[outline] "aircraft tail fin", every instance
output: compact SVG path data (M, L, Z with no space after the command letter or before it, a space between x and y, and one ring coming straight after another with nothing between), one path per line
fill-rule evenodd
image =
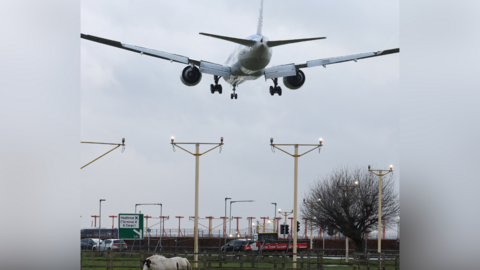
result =
M314 38L298 39L287 40L269 41L267 42L267 46L269 47L273 47L283 45L294 43L309 41L321 39L326 39L326 37L318 37Z
M246 46L251 46L255 44L256 43L254 40L250 40L237 38L223 36L210 34L206 33L199 33L199 34L216 38L225 40L239 44Z
M260 10L259 13L259 17L257 27L257 33L255 34L259 35L262 35L263 17L263 0L261 0Z

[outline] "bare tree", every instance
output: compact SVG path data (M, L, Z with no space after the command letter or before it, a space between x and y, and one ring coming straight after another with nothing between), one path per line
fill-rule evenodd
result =
M300 207L301 215L306 218L310 218L311 214L311 210L310 205L313 204L313 225L317 228L327 229L328 228L335 229L355 242L355 252L363 252L364 240L364 236L368 229L372 230L378 227L378 198L379 200L378 188L379 182L378 177L369 172L366 168L352 168L344 167L335 170L330 174L316 181L305 194L305 201L307 202ZM394 186L394 177L390 174L382 180L382 218L389 220L399 214L399 206L398 193Z

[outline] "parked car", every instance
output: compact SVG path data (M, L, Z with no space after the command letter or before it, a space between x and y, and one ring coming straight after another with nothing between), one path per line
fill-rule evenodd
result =
M106 239L101 242L98 248L99 251L112 250L123 250L127 249L127 244L121 239Z
M250 242L249 240L232 240L225 245L220 248L220 251L227 251L227 252L231 251L236 252L241 251L245 251L247 246L251 243Z
M102 241L97 238L85 238L81 240L81 250L95 250L99 242L101 242Z
M233 251L235 252L246 251L246 247L250 244L250 241L246 240L235 240L235 241L233 245Z
M234 243L236 240L233 240L229 242L221 247L220 250L220 251L224 252L222 251L233 251L233 247Z

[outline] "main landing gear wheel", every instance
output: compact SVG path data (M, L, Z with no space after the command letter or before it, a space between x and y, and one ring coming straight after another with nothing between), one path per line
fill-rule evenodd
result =
M237 99L238 96L237 95L235 92L236 88L235 90L236 86L234 84L233 86L233 93L231 95L231 99L235 99L233 98Z
M222 94L222 87L218 82L221 77L214 75L215 86L214 84L211 84L210 90L213 95L215 92L219 92L219 94Z
M278 86L278 80L277 78L273 78L274 86L270 86L270 93L272 97L276 92L280 97L282 95L282 91L281 87Z

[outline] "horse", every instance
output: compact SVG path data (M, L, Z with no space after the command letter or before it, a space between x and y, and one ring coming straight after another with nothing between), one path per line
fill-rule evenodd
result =
M178 265L178 269L185 270L190 270L192 269L190 264L188 260L186 258L178 257L174 257L170 259L175 259L177 261Z
M148 269L155 270L191 270L191 268L190 264L187 259L179 257L169 258L167 258L161 255L155 255L148 257L143 263L143 270L150 270Z

